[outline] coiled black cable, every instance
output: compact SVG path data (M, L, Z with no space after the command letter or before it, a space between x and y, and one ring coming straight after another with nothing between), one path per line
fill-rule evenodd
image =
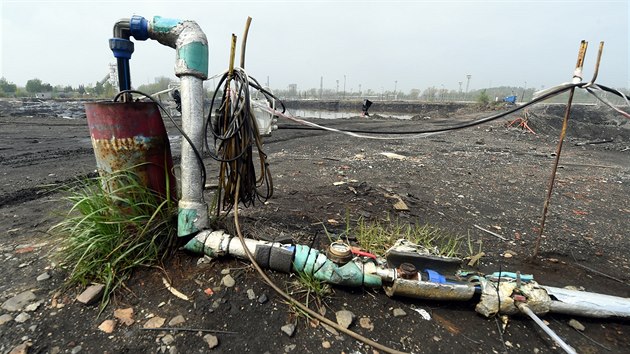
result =
M205 124L205 133L204 145L211 157L220 162L219 185L219 203L224 211L230 211L239 201L246 207L253 205L256 200L265 201L273 195L273 185L267 157L262 148L262 142L254 115L251 109L250 86L255 88L262 92L265 97L272 97L271 93L261 88L257 82L253 83L242 68L234 68L232 74L226 73L220 79L211 101L209 114ZM259 162L259 178L254 163L254 144L256 148ZM214 107L217 100L217 95L221 87L223 87L219 108L215 111ZM210 133L214 141L216 153L212 153L209 140ZM240 184L236 183L240 175ZM239 193L235 193L238 187ZM235 199L237 194L239 200Z

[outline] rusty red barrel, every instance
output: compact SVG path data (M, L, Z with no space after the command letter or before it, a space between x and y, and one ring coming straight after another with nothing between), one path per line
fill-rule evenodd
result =
M114 172L132 169L138 174L147 187L163 196L167 193L167 182L172 200L176 200L176 185L173 173L173 165L168 136L157 104L150 102L96 102L85 104L87 119L98 169L101 176Z

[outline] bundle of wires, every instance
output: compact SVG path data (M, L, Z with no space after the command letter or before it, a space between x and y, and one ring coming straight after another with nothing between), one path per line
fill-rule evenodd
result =
M206 132L205 145L207 151L216 150L213 158L220 162L219 183L219 203L224 211L229 211L239 202L247 207L253 205L256 200L265 201L273 195L273 185L266 154L262 151L262 141L254 115L251 108L250 93L250 86L261 89L258 82L250 83L250 78L242 68L236 67L222 75L211 102L209 115L205 125ZM219 91L223 91L219 107L215 112L215 103ZM212 134L215 149L210 148L208 130ZM254 155L258 156L258 172L254 163ZM236 183L240 175L240 183Z

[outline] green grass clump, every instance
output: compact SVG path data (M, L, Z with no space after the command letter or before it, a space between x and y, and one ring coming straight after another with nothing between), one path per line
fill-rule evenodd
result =
M92 283L100 283L105 285L105 294L101 303L101 309L107 305L113 292L121 287L136 267L156 265L168 255L176 240L176 204L168 198L168 190L166 199L158 196L142 184L139 177L131 171L115 172L107 177L100 177L83 181L73 188L67 198L72 204L72 208L65 219L53 227L52 231L62 237L60 253L61 265L69 270L66 286L85 286Z
M373 254L383 256L388 249L393 246L398 239L405 239L413 243L423 246L433 254L449 257L454 257L458 255L461 247L461 239L448 234L436 227L426 224L422 225L414 224L405 224L401 223L397 220L373 221L367 221L363 218L359 218L353 232L360 246L364 249Z
M306 272L297 272L296 275L297 275L296 279L289 284L288 293L308 307L314 304L316 308L320 313L325 305L325 301L333 292L331 285L315 278L315 276ZM288 303L291 312L298 317L302 316L310 319L310 315L293 304L292 303Z

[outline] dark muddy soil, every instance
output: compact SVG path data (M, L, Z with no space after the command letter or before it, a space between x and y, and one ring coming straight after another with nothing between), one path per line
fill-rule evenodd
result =
M274 197L266 203L241 211L241 222L246 236L289 236L301 243L325 244L324 226L332 234L344 232L346 217L375 219L395 218L406 223L430 223L461 237L469 236L476 248L480 241L486 254L478 270L488 273L500 270L534 274L539 283L560 287L572 285L588 291L630 298L630 221L630 124L601 107L575 106L561 159L538 262L531 261L564 107L551 105L529 109L529 125L537 134L506 126L506 119L455 132L418 139L394 140L366 140L312 130L280 129L264 140L275 185ZM29 353L92 353L209 352L204 330L213 331L219 343L213 352L292 353L373 353L372 349L350 338L334 334L302 317L297 319L288 306L243 261L224 259L198 264L199 256L180 252L162 268L138 271L127 285L130 291L120 294L98 317L98 308L75 302L76 292L57 293L66 275L52 260L57 241L47 231L68 209L60 189L78 177L94 174L95 164L85 120L48 117L6 116L0 116L0 258L0 303L30 289L41 304L25 314L0 310L8 321L0 325L0 353L6 353L25 342ZM334 294L325 300L326 316L334 320L335 312L346 308L357 316L350 329L395 349L414 353L455 352L496 353L503 352L543 353L562 352L530 319L512 316L504 332L499 330L497 320L483 318L474 311L474 303L431 302L388 297L380 290L335 288ZM577 318L586 328L581 334L567 324L573 317L548 314L544 318L553 330L581 353L630 353L630 324L626 321ZM412 130L458 123L481 115L470 108L448 115L410 121L364 118L316 122L343 129ZM135 323L128 326L119 323L111 335L97 329L104 320L114 319L113 310L133 307ZM148 318L162 317L167 324L181 314L186 322L170 326L196 330L162 332L142 329ZM188 302L174 296L163 286L162 277L169 278L173 286L191 298ZM271 271L272 278L285 289L294 278ZM411 210L396 212L391 194L399 195ZM236 282L234 288L220 285L227 268ZM289 323L297 323L295 334L289 338L280 328ZM475 224L505 236L507 242L474 228ZM433 316L425 320L413 309L424 309ZM217 164L207 161L210 176L217 174ZM389 159L383 152L400 154L404 159ZM361 317L367 317L373 326L360 326ZM394 309L403 309L407 316L394 317ZM295 123L280 122L287 129Z

